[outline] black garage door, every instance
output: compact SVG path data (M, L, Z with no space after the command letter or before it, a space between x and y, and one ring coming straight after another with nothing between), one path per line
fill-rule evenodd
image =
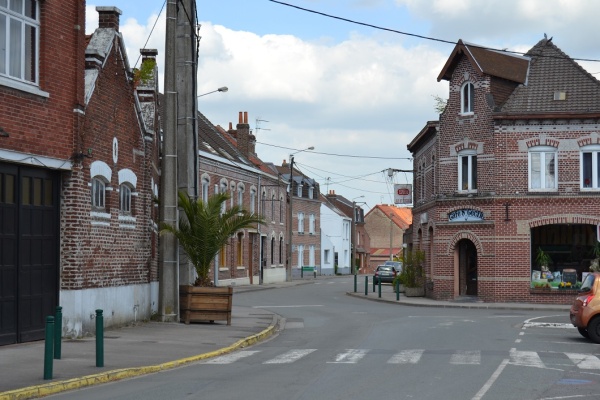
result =
M52 171L0 163L0 345L44 339L45 316L54 315L58 299L59 265L59 240L58 236L59 206L58 198L59 174Z

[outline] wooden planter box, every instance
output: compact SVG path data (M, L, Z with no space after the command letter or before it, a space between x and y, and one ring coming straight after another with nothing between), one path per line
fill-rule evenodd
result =
M227 325L231 325L231 316L233 287L200 287L185 285L179 286L180 306L180 319L187 324L191 322L213 322L219 320L227 321Z

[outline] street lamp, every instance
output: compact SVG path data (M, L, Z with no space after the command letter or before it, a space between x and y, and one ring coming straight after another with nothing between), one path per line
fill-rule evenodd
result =
M287 256L286 277L286 281L291 282L292 280L292 236L293 216L292 211L293 189L293 171L294 155L301 152L309 150L314 150L314 146L307 147L308 148L294 152L289 155L290 172L289 187L289 195L288 218L288 241Z
M228 91L228 87L224 86L222 87L221 87L216 90L199 95L196 97L201 97L212 93L219 92L223 92L223 93Z

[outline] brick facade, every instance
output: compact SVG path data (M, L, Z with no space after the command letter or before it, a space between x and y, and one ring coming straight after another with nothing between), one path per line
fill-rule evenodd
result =
M565 269L575 269L579 282L589 267L590 249L596 240L595 227L600 221L599 190L584 188L580 168L583 146L599 143L600 84L590 75L580 74L581 69L549 41L540 41L525 57L507 56L503 61L519 70L517 63L525 63L529 73L527 83L514 74L508 81L498 77L503 71L487 72L485 68L487 57L501 57L479 50L477 64L460 41L439 79L449 79L449 100L438 122L429 122L408 146L414 157L414 214L410 247L424 251L426 256L427 295L437 299L452 299L459 296L472 295L489 302L571 303L574 291L550 288L556 277L537 289L535 253L540 246L554 257L550 271L561 276ZM557 161L556 185L538 189L531 184L530 171L536 171L530 157L535 150L555 154L555 159L544 164L550 176ZM476 157L476 188L468 188L459 177L461 156ZM474 86L473 112L461 112L461 91L467 81ZM553 100L553 91L560 86L572 97L561 103ZM525 95L529 98L530 109L520 103ZM591 103L585 112L580 111L583 102ZM559 52L565 57L549 58ZM587 85L596 90L582 90ZM500 59L495 65L503 65Z

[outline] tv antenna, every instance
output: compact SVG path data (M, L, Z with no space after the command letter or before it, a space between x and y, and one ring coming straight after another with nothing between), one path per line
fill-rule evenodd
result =
M255 130L257 134L259 130L263 130L270 131L270 129L266 128L261 128L260 125L261 122L269 122L268 120L260 119L260 117L256 117Z

